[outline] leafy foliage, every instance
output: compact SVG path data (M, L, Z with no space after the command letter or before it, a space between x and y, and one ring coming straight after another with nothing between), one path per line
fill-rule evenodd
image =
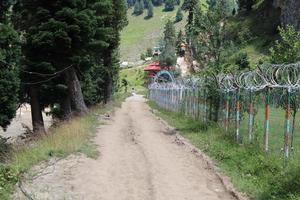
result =
M0 95L0 127L6 128L10 124L10 120L15 116L15 112L19 100L18 96L20 84L19 75L19 69L20 47L19 36L9 23L10 18L8 16L10 15L8 9L10 5L10 1L0 1Z
M294 27L292 26L288 26L285 28L279 28L281 39L276 41L275 45L271 49L271 62L274 63L280 63L278 64L286 63L290 63L299 62L300 60L300 32L296 31Z
M236 57L236 59L235 63L239 68L239 70L243 70L248 69L249 71L250 67L250 64L249 59L247 53L243 52L239 53Z

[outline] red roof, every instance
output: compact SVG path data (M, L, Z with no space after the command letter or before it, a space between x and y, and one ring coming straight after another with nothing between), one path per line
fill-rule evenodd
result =
M159 62L155 62L148 65L148 66L144 68L144 71L160 71L161 69Z

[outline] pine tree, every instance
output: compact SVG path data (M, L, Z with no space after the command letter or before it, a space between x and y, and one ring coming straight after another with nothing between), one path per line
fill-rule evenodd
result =
M249 11L253 10L252 9L253 4L254 6L255 0L238 0L239 7L240 9L244 9L249 12Z
M171 20L168 20L166 24L165 23L164 32L164 40L166 43L170 43L171 45L175 45L176 38L176 34L174 24Z
M188 19L187 30L188 28L187 32L191 32L192 27L194 18L194 9L196 6L198 2L198 0L184 0L184 1L182 5L182 10L187 11L188 13Z
M24 96L29 96L32 109L32 119L34 131L40 132L44 131L43 124L42 111L44 107L58 105L60 109L58 115L63 118L67 118L74 112L79 114L87 112L87 108L85 104L92 105L101 101L106 101L110 99L112 95L114 85L118 76L118 49L120 38L120 32L127 23L126 16L126 5L124 0L86 0L68 1L58 0L54 2L30 0L20 0L14 7L15 19L15 23L19 30L25 33L24 36L26 42L23 47L24 60L23 61L23 71L29 71L22 74L23 82L31 82L24 89Z
M23 64L25 71L34 72L29 74L25 73L23 76L23 81L32 83L24 88L30 99L33 127L35 132L45 132L42 114L43 107L59 104L66 116L71 115L71 110L81 114L86 112L87 108L85 104L80 81L78 74L82 69L84 58L87 54L87 50L91 41L94 30L92 26L95 22L93 13L88 9L83 1L73 2L58 1L54 4L51 2L28 0L20 0L14 8L17 15L20 30L26 33L24 36L27 42L23 45L23 53L25 58ZM65 88L63 95L55 91L59 88ZM55 74L49 76L43 74ZM47 93L54 94L52 96Z
M170 20L168 20L165 26L164 35L164 47L159 59L162 66L173 66L176 62L176 52L175 48L176 38L175 28L173 22Z
M156 6L161 6L163 4L163 0L152 0L153 5Z
M9 25L10 23L9 13L10 1L0 0L0 95L0 127L5 128L9 125L11 120L14 116L17 108L19 88L20 81L19 76L18 62L20 55L19 37L16 31Z
M165 6L164 10L167 11L173 11L175 7L175 0L165 0Z
M127 0L127 4L129 8L133 6L134 6L135 3L134 0Z
M143 8L143 3L141 3L141 0L136 0L135 5L134 3L134 7L133 14L136 15L141 15L143 13L144 7Z
M178 33L176 40L176 51L177 55L182 56L184 56L184 51L182 50L182 46L181 46L184 42L185 44L185 41L184 36L182 31L181 29Z
M178 10L176 14L175 22L179 22L182 21L183 17L183 14L181 8L178 8Z
M109 42L109 46L105 49L103 57L104 59L104 67L108 67L105 82L105 101L107 101L111 100L114 89L118 78L119 66L119 54L118 50L120 43L120 33L121 31L128 23L126 16L126 9L124 8L124 4L122 0L112 0L113 6L112 18L110 22L111 22L111 30L112 30Z
M151 0L148 0L148 10L147 17L148 19L153 17L153 5Z
M144 11L145 7L144 0L139 0L140 5L140 9L141 15Z

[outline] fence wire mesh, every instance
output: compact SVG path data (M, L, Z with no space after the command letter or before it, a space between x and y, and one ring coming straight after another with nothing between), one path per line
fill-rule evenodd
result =
M297 112L300 104L300 97L299 93L300 85L300 63L295 64L281 65L263 65L252 71L228 74L220 74L216 76L196 77L185 79L178 79L171 82L155 82L149 85L149 98L154 101L161 107L167 110L179 113L191 117L200 122L205 123L212 121L217 122L220 126L224 127L224 133L232 134L237 143L249 143L258 142L265 151L283 155L286 161L292 152L299 153L300 141L300 123L297 123L300 114Z

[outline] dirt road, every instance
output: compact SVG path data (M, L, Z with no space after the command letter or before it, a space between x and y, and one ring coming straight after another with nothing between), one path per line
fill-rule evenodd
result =
M89 159L82 156L80 157L72 156L66 160L62 160L45 170L49 172L44 175L24 184L24 188L36 199L44 199L59 200L63 199L98 200L216 200L229 200L234 199L229 193L225 191L224 187L211 169L208 169L206 163L202 160L198 158L182 145L178 145L175 141L175 137L165 134L166 128L154 115L146 104L144 99L140 96L136 95L127 99L122 108L117 110L112 118L104 125L99 130L95 141L99 146L100 155L97 160ZM19 193L15 198L18 199L23 199Z

